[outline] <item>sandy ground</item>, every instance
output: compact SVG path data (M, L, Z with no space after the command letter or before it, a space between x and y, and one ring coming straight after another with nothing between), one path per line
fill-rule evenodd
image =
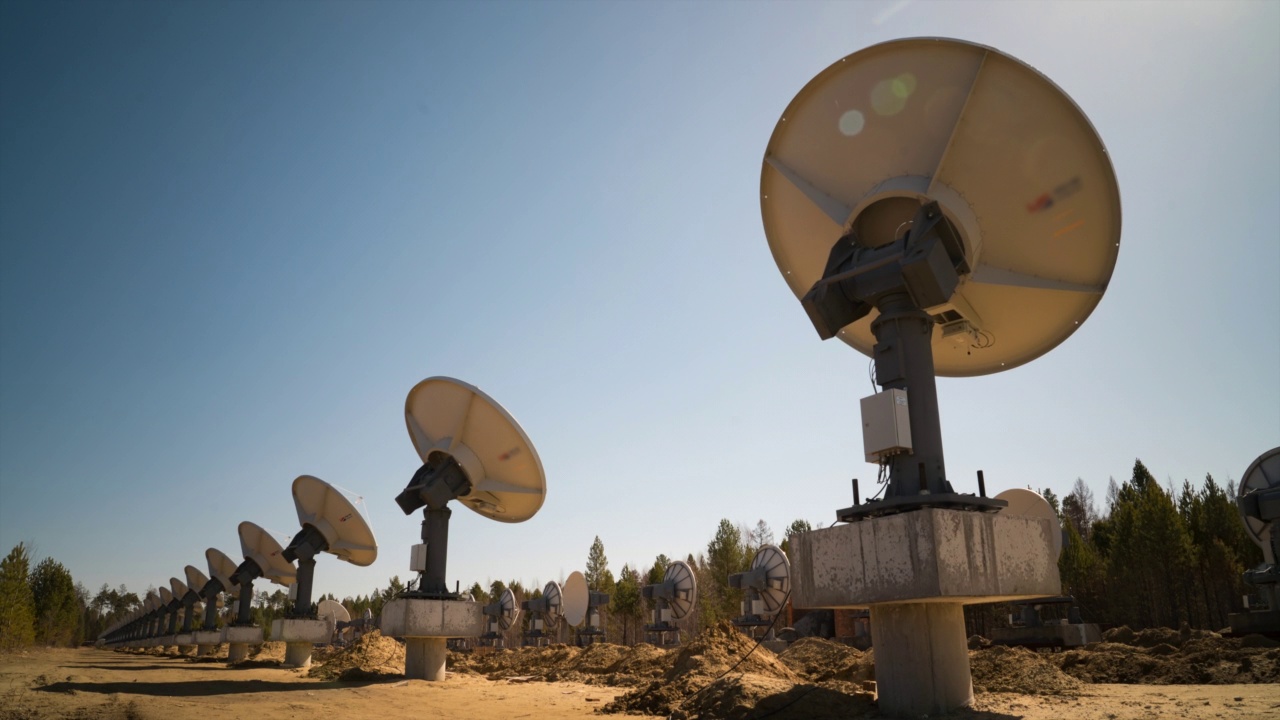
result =
M210 717L258 720L280 718L475 718L479 720L513 720L517 718L607 718L595 710L623 693L624 688L566 682L515 682L459 673L443 683L397 680L345 682L310 678L300 671L268 667L230 669L219 663L89 649L37 650L0 656L0 720L72 718L205 720ZM979 693L973 709L957 713L955 717L987 720L1026 719L1114 720L1133 718L1280 718L1280 685L1134 685L1086 684L1077 695L1036 696L1007 693ZM874 710L861 717L878 717Z

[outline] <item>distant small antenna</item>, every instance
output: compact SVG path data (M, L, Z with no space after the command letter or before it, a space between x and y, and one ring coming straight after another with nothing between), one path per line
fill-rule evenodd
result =
M741 589L745 592L741 608L742 614L732 622L754 637L757 628L765 628L765 641L774 639L774 620L776 615L781 612L790 593L790 563L785 553L775 545L765 544L755 554L750 568L747 572L731 574L728 579L730 587Z
M479 637L481 644L497 648L505 647L505 632L514 625L520 614L520 606L512 590L508 587L494 603L484 606L483 613L486 623L486 632Z
M642 590L642 598L654 600L653 621L645 626L645 630L654 640L652 644L662 647L680 644L679 628L672 622L682 619L691 612L697 599L697 588L696 577L692 569L686 562L677 560L667 566L662 583L644 586Z

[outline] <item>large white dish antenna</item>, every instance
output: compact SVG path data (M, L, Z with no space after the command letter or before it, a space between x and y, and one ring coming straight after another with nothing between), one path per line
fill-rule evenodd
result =
M964 261L958 286L949 303L924 308L936 318L932 341L935 373L944 376L969 376L998 372L1031 361L1061 343L1093 312L1107 286L1118 255L1121 210L1117 183L1104 145L1085 115L1059 87L1031 67L992 48L958 40L921 38L885 42L847 56L812 79L787 107L767 146L761 178L761 205L765 232L777 266L798 299L823 278L831 248L848 230L856 231L860 243L874 248L901 237L922 203L935 200L962 240ZM844 327L838 337L869 356L876 342L870 326L879 313L875 310Z
M1237 490L1237 498L1241 498L1253 491L1266 490L1280 487L1280 446L1265 452L1250 465L1242 477ZM1271 533L1276 532L1274 524L1248 514L1238 507L1248 535L1263 551L1265 563L1272 564L1276 563L1271 544Z
M790 563L785 553L778 546L767 544L760 547L753 559L751 567L752 571L761 571L764 576L764 585L757 590L767 614L772 615L780 611L790 592Z
M1051 539L1055 558L1059 557L1063 546L1061 521L1058 515L1046 499L1032 490L1019 488L1013 488L1002 492L995 496L995 500L1003 500L1008 503L1006 507L1002 508L999 512L1010 516L1049 520L1051 524Z
M585 621L589 603L589 588L582 572L574 571L567 578L562 588L562 614L568 624L573 627L578 627Z
M211 578L215 578L222 584L223 591L238 599L239 593L239 586L231 578L237 568L237 564L223 552L214 548L208 548L205 554Z
M174 596L170 589L165 587L160 587L158 590L160 597L162 607L166 607L174 600Z
M295 479L292 490L299 523L304 526L310 525L322 534L328 545L326 551L345 561L362 567L371 565L377 558L377 544L371 529L352 503L339 491L324 481L309 475L303 475Z
M251 522L246 521L237 526L243 556L254 561L262 571L264 577L274 583L287 586L295 582L297 569L282 556L283 548L266 530Z
M544 501L546 489L544 471L534 446L512 415L494 400L474 386L449 377L431 377L417 384L408 395L405 408L406 424L414 446L424 464L434 452L449 454L458 462L471 484L470 491L458 498L467 507L488 518L505 522L522 522L537 513Z
M188 589L198 595L209 581L207 577L198 569L191 565L189 565L184 568Z
M175 599L181 603L188 591L187 586L182 581L175 577L170 579L170 586L173 597Z
M667 566L664 576L664 583L672 583L674 588L672 596L668 602L672 617L677 620L683 618L690 613L697 599L697 590L696 577L691 567L684 561L676 560Z

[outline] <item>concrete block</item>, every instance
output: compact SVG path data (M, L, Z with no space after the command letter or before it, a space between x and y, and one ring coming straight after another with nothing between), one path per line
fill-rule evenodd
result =
M1055 623L1036 626L991 628L989 632L991 641L998 644L1013 645L1032 647L1081 647L1088 644L1101 641L1100 626L1090 623Z
M228 626L223 628L222 633L222 642L238 644L255 645L261 645L264 641L263 629L255 626Z
M281 618L273 621L271 631L271 641L319 643L328 643L331 639L331 633L328 623L324 620L304 618Z
M440 600L409 598L403 598L392 601L384 606L381 617L381 631L384 635L409 638L417 637L428 638L473 637L481 635L485 629L482 606L477 602L461 600Z
M879 603L927 602L972 603L1016 600L1060 594L1057 558L1053 550L1050 521L997 514L930 508L895 514L795 535L791 539L793 603L796 608L866 608Z
M209 630L207 631L199 631L194 634L194 639L197 645L216 645L222 642L223 633L218 630Z

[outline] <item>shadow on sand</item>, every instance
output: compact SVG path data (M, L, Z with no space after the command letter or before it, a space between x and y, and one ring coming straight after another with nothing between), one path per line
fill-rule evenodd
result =
M33 689L38 692L62 693L77 692L103 694L116 693L168 697L196 697L307 690L346 689L368 686L376 683L368 681L352 682L326 681L300 682L290 682L263 680L203 680L199 681L158 682L58 682Z

